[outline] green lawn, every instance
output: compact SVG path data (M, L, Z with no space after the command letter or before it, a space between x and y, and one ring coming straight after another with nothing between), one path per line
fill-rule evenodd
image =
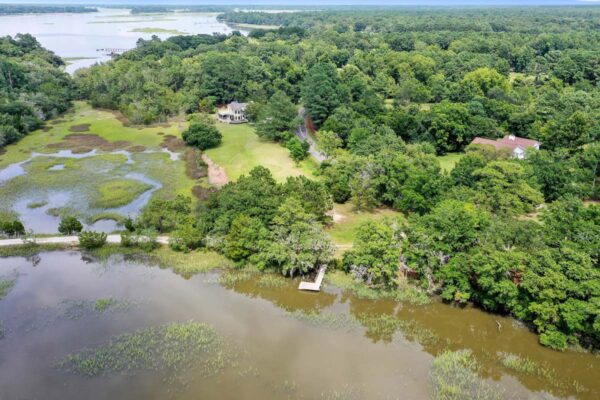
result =
M463 157L464 157L464 153L449 153L443 156L438 156L437 158L443 171L447 172L451 172L454 168L457 162Z
M327 231L334 243L339 246L348 247L352 245L355 237L357 228L362 224L370 220L381 220L385 218L403 218L403 215L399 212L384 208L378 209L372 212L365 212L355 211L352 204L349 202L345 204L334 204L334 212L338 221L328 228Z
M288 150L279 144L263 140L256 135L253 127L249 124L229 125L217 122L217 126L223 135L223 142L219 147L207 150L206 155L225 170L229 179L234 180L247 173L256 166L261 165L269 168L277 180L282 181L289 176L312 175L312 171L316 168L316 163L311 160L307 160L297 165L290 159Z

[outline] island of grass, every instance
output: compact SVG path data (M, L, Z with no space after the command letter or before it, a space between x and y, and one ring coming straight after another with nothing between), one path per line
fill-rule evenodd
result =
M120 207L130 203L143 193L153 188L151 185L146 183L130 179L119 179L105 182L98 187L98 195L92 205L93 208L99 208L104 209Z
M128 31L130 32L139 33L149 33L166 34L179 35L183 35L187 34L187 32L176 30L178 29L169 29L154 27L147 27L143 28L136 28L132 30Z

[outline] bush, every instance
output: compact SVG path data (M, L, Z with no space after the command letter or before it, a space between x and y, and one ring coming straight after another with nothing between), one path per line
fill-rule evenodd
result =
M102 247L106 242L107 238L107 234L103 232L87 231L83 231L78 235L79 243L81 247L88 250Z
M157 234L156 230L152 229L144 229L134 233L130 232L126 232L121 234L121 244L125 247L136 247L141 249L147 252L151 251L159 247L157 240Z
M290 157L297 163L305 159L308 155L309 148L309 144L305 141L301 141L301 140L294 136L286 143L286 147L290 153Z
M202 246L203 240L203 236L199 229L198 229L191 224L183 224L178 226L172 233L169 242L170 245L173 250L187 252L198 248Z
M221 144L222 136L218 129L214 125L204 122L192 122L187 130L183 132L182 137L185 142L189 145L199 148L200 150L204 150L215 147Z
M540 335L539 340L542 345L547 346L556 350L564 350L567 346L567 336L564 334L554 329L549 329Z
M59 232L64 235L70 235L74 233L78 233L82 231L83 227L79 220L72 216L67 216L62 218L58 227Z

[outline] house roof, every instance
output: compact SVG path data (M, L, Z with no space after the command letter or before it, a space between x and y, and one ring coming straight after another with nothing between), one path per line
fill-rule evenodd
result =
M517 137L513 135L508 135L499 140L499 142L510 144L517 144L515 145L523 148L532 147L533 147L540 144L538 141L519 137Z
M513 150L513 151L518 148L525 150L526 148L533 147L540 144L537 141L524 138L517 137L512 135L508 135L501 139L495 140L479 137L477 137L470 143L473 144L490 145L497 149L501 149L506 148Z
M227 106L233 110L245 110L246 106L247 108L247 103L240 103L236 101L233 101Z

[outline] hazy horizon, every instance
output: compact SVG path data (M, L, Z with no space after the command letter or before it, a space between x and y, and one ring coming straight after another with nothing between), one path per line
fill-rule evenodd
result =
M266 0L28 0L24 1L14 0L0 0L0 4L27 4L60 5L70 4L94 6L111 5L139 5L198 6L205 5L274 6L484 6L532 6L581 5L600 5L600 0L370 0Z

